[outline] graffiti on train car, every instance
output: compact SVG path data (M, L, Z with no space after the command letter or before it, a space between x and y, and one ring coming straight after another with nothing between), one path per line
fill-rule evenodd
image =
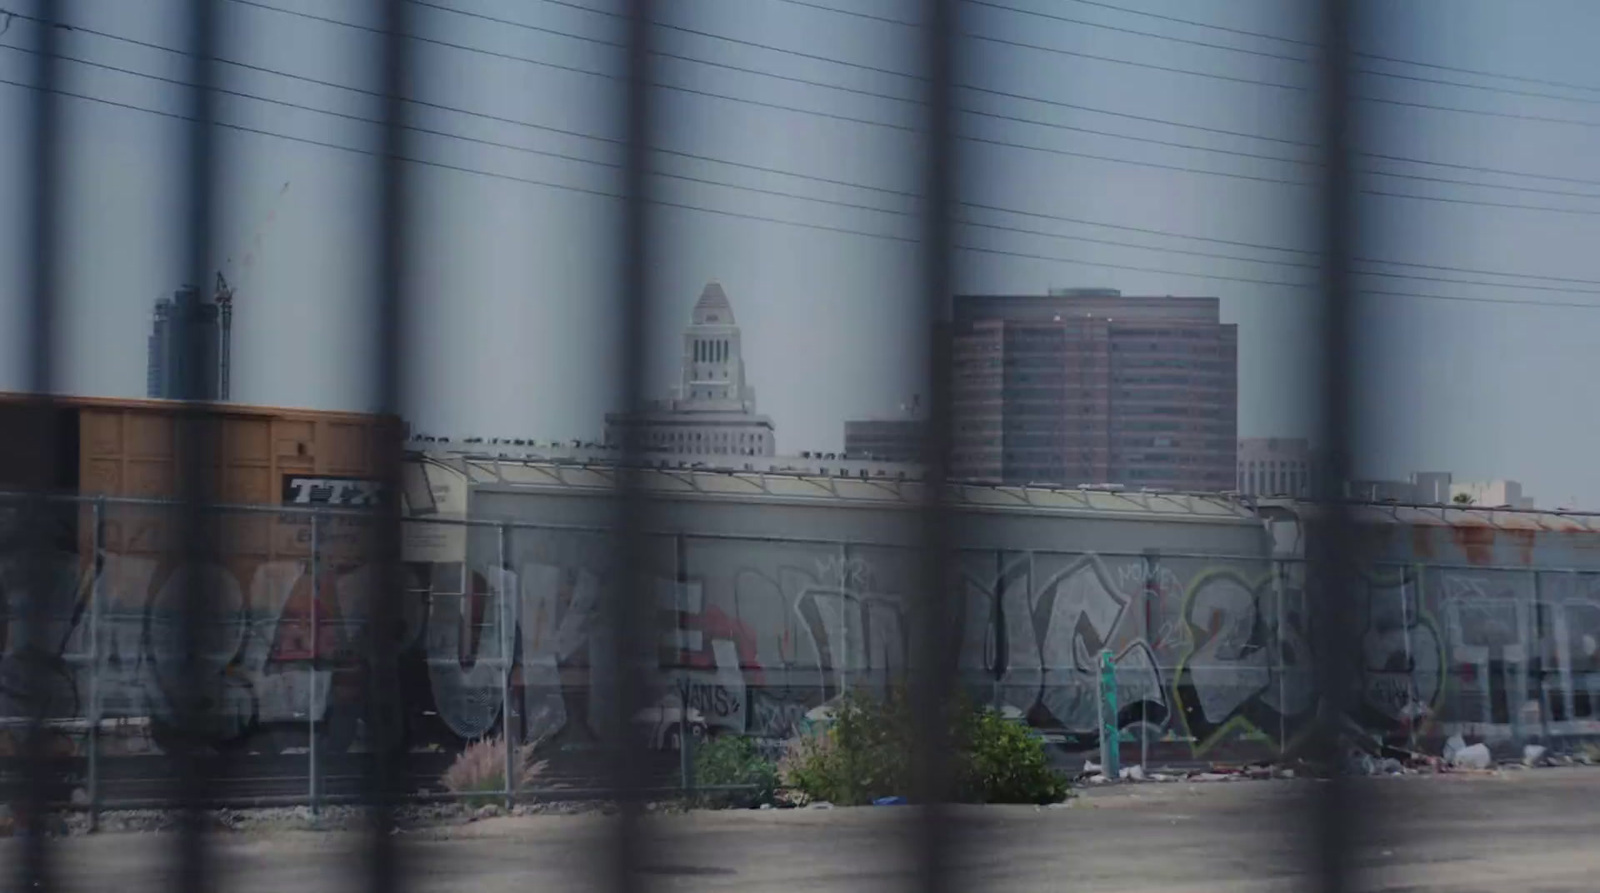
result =
M1080 743L1096 734L1097 655L1109 649L1117 666L1121 728L1185 742L1198 754L1240 737L1289 744L1315 714L1307 588L1296 562L993 551L964 553L959 663L963 685L977 698ZM74 555L56 561L54 610L38 641L24 642L18 624L6 623L0 665L0 711L21 714L20 662L32 656L52 667L51 716L83 716L93 674L103 714L171 723L180 673L201 680L219 741L304 721L313 701L328 724L359 709L364 606L373 575L358 563L327 567L313 586L304 559L176 571L151 558L105 554L97 587ZM636 721L658 727L687 691L689 706L708 730L779 740L849 687L881 691L904 675L916 599L908 596L915 555L885 547L824 548L802 543L699 544L676 579L653 579L649 595L658 629L655 701ZM1362 622L1360 724L1385 735L1441 734L1507 735L1536 722L1557 735L1600 731L1600 576L1407 567L1371 570L1353 596ZM460 740L488 735L504 718L503 674L509 673L515 729L525 737L595 736L615 652L597 619L606 584L600 559L560 560L564 544L518 538L505 567L417 568L405 593L400 647L426 682L406 692L413 714L429 715ZM190 573L200 573L215 599L203 650L192 662L179 655L174 611ZM17 612L21 577L10 568L0 574L8 618ZM99 627L91 637L90 592L100 592ZM319 621L315 637L309 620L313 590Z

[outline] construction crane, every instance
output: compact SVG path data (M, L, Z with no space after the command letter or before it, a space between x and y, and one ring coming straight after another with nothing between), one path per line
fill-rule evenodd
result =
M226 278L223 270L218 269L214 287L213 300L219 309L220 326L218 400L229 401L231 392L231 326L235 291ZM290 187L290 181L285 181L271 202L267 211L253 230L241 265L240 280L244 281L250 274L266 233L275 221L277 211ZM223 266L231 266L234 258L230 255Z

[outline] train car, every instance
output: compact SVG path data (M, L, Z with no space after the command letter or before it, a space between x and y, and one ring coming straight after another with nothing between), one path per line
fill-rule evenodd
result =
M147 720L157 739L175 733L173 701L184 673L193 672L175 636L177 606L186 581L201 574L211 595L199 676L213 727L197 731L212 740L242 742L256 733L303 744L313 699L330 747L342 750L356 731L354 713L339 707L359 701L357 661L366 524L354 511L378 499L373 475L383 439L401 437L398 421L372 415L232 404L192 406L170 401L58 397L46 406L24 395L0 395L0 429L8 432L0 459L0 490L29 487L42 432L49 432L54 456L52 539L59 553L59 584L45 646L59 678L47 713L83 719L90 715L89 691L97 691L99 717ZM215 561L197 569L176 564L173 537L182 527L180 477L191 466L180 453L179 425L191 413L204 413L218 449L207 488L219 507L205 512L204 523L215 538ZM6 575L8 609L19 583L14 567ZM313 634L311 592L316 591L317 633ZM6 665L15 662L8 622Z

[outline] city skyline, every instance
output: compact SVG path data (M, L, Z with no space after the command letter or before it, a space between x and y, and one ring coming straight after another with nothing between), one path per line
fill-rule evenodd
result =
M1305 144L1315 140L1307 67L1243 50L1305 55L1300 45L1162 21L1149 12L1298 40L1312 27L1292 5L1250 0L1218 5L1146 0L1128 11L1077 8L1088 27L976 5L964 12L970 54L962 120L964 185L956 292L1039 293L1057 286L1110 286L1131 294L1218 294L1222 321L1239 325L1240 436L1316 437L1307 346L1315 342L1315 234L1308 229ZM711 2L673 7L663 32L662 108L648 369L652 383L676 376L678 328L707 279L718 278L740 301L750 376L779 427L778 452L841 449L840 420L883 414L926 387L922 348L905 334L924 309L916 278L915 82L891 73L914 65L914 31L785 2ZM1446 466L1469 478L1512 477L1559 501L1600 505L1600 473L1583 460L1600 437L1600 418L1574 411L1595 329L1589 298L1556 292L1595 280L1592 214L1557 178L1590 179L1600 133L1543 119L1579 119L1569 101L1372 75L1363 136L1362 202L1371 225L1361 245L1359 393L1371 394L1355 473L1377 479ZM432 9L423 24L452 45L419 46L418 128L409 175L416 205L405 411L424 430L595 440L614 393L615 272L604 262L616 237L617 86L616 19L571 8L484 0L481 13L546 30L541 33ZM308 4L274 0L285 12L225 4L226 57L258 68L228 67L220 106L217 265L238 281L234 400L329 409L368 409L370 246L365 216L377 183L370 114L361 74L376 45L358 8L313 19ZM142 393L150 301L189 278L174 226L183 211L185 133L172 84L75 62L67 65L74 94L62 109L73 136L63 162L74 189L62 210L73 260L62 272L59 390L129 398ZM1447 66L1493 58L1492 70L1551 82L1584 83L1582 35L1600 26L1600 9L1560 0L1524 16L1491 2L1425 0L1379 10L1365 46L1381 56ZM181 3L78 0L68 22L116 37L65 31L63 49L77 59L167 78L183 78L181 59L123 39L181 46ZM0 329L20 332L27 159L15 141L0 149ZM29 92L3 87L0 123L25 131ZM26 83L29 57L3 52L6 77ZM1484 78L1485 86L1556 95L1557 88ZM1468 78L1392 63L1387 69L1442 81ZM5 40L24 48L37 34L19 18ZM22 370L0 363L0 388L20 388ZM275 208L277 223L257 245L258 222ZM532 400L529 382L561 382ZM250 245L250 267L225 265Z

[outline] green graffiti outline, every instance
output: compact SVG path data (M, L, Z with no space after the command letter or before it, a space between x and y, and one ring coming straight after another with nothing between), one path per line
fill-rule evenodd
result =
M1191 614L1194 599L1202 587L1219 577L1229 578L1257 597L1274 580L1274 572L1269 570L1254 581L1236 567L1222 566L1202 569L1193 576L1186 587L1180 613L1186 649L1175 667L1171 687L1175 712L1186 737L1192 742L1191 753L1198 756L1212 750L1228 733L1251 734L1274 738L1273 732L1261 729L1242 714L1235 714L1203 738L1197 736L1189 725L1181 689L1186 670L1190 670L1190 661L1198 650L1200 626L1192 621ZM1418 564L1393 567L1393 577L1385 577L1379 568L1358 572L1359 579L1370 588L1393 588L1405 585L1409 574L1418 587L1414 619L1418 626L1425 626L1437 644L1437 677L1440 681L1427 707L1427 714L1415 731L1416 736L1422 737L1434 727L1437 714L1453 681L1448 672L1448 646L1432 613L1425 607L1422 585L1427 564ZM1309 728L1295 733L1279 745L1285 750L1296 750L1311 732Z

